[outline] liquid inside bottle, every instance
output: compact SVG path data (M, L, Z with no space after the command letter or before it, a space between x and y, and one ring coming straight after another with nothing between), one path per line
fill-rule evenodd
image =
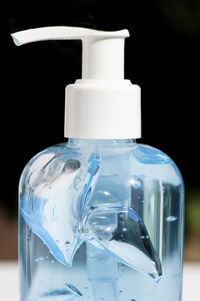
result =
M19 191L20 202L19 207L20 229L19 243L20 249L19 259L20 265L20 301L65 301L69 300L114 301L180 301L182 285L183 237L184 194L182 178L175 164L168 156L156 149L148 146L140 145L131 140L94 140L70 139L69 143L56 145L45 150L37 155L28 163L21 176Z

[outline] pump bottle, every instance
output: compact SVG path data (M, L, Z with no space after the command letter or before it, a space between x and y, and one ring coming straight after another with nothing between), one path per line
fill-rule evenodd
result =
M69 300L94 301L181 301L183 256L184 192L183 180L177 166L167 155L155 148L136 143L136 139L141 137L140 87L124 79L124 41L129 35L127 30L112 32L99 31L83 28L57 26L26 30L12 34L14 42L18 45L42 40L81 39L83 44L82 71L82 78L66 87L65 122L65 137L69 138L68 142L52 146L42 151L30 160L21 175L19 187L19 255L20 277L20 301L65 301Z

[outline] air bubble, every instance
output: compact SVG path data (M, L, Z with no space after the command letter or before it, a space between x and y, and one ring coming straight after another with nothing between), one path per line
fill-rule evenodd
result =
M177 220L177 217L175 216L170 216L165 219L169 222L172 222Z
M66 163L66 167L72 169L72 170L76 170L80 168L81 164L80 161L79 161L75 159L69 159Z
M71 243L70 244L70 240L69 242L68 240L64 242L64 246L67 247L69 247Z
M135 177L133 175L130 180L130 183L133 188L138 189L141 185L140 181Z
M39 258L35 258L35 262L43 261L45 258L43 257L37 257Z

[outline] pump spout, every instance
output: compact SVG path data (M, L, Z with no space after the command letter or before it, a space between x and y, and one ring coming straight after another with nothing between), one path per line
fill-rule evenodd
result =
M69 40L80 39L83 45L82 50L82 79L76 80L75 84L71 84L66 87L65 106L65 125L64 127L65 137L96 139L116 139L139 138L141 137L140 87L136 85L132 85L130 81L124 79L124 46L125 38L130 36L127 29L116 31L100 31L91 29L76 27L55 26L25 30L11 34L15 44L19 46L31 42L50 40Z
M124 39L129 36L128 30L124 30L109 32L100 31L91 29L76 27L54 26L56 27L46 27L26 30L14 33L11 35L15 44L18 46L32 42L48 40L66 40L81 39L83 43L82 73L82 79L124 79Z

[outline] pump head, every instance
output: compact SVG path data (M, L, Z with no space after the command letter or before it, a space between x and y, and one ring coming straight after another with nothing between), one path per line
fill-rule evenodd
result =
M124 30L108 32L76 27L55 26L57 27L46 27L26 30L14 33L11 35L14 41L17 46L32 42L48 40L66 40L81 39L83 44L82 67L82 79L73 84L66 87L65 128L65 137L96 139L111 139L136 138L140 137L141 128L140 107L140 88L136 85L132 85L130 81L124 80L124 42L125 38L130 36L128 30Z
M82 68L82 79L123 79L124 75L124 39L129 36L128 30L124 30L113 32L107 32L75 27L70 27L58 26L56 27L51 27L32 29L19 32L12 34L13 39L16 45L20 46L21 45L31 42L46 40L74 40L78 39L82 40L83 47Z

